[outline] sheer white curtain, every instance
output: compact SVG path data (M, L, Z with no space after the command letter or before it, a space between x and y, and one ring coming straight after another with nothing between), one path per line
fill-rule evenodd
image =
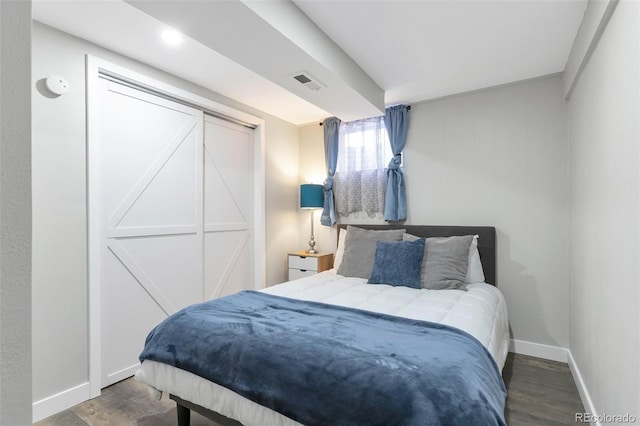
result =
M344 216L359 212L365 212L369 217L379 213L383 213L387 181L386 169L389 159L393 156L384 122L384 117L376 117L352 122L341 123L338 156L334 184L334 191L337 214Z

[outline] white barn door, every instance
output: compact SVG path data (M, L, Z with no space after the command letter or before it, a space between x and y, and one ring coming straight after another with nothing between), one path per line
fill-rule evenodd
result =
M203 113L196 109L112 82L100 79L101 84L98 139L97 149L99 184L91 199L100 203L100 218L92 218L100 228L99 279L101 302L101 388L135 374L146 335L155 325L180 308L203 300L203 133Z
M264 205L261 198L264 193L263 134L259 126L265 123L260 119L91 56L87 57L88 106L89 317L90 391L92 397L100 395L101 388L133 375L148 332L169 315L190 304L244 290L264 287ZM212 117L215 112L256 124L259 130Z
M255 289L254 276L254 213L254 191L253 184L254 138L252 129L205 115L204 148L204 292L206 299L219 297L247 289Z

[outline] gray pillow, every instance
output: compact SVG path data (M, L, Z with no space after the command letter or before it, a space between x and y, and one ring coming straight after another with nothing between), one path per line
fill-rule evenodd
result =
M465 289L465 278L467 273L469 253L470 246L473 240L473 235L467 236L455 236L443 238L427 238L425 244L425 251L422 264L421 281L421 287L429 289ZM402 239L409 241L417 240L419 238L410 234L405 234Z
M338 268L337 273L344 276L351 277L370 278L375 260L376 246L376 241L402 241L403 235L406 229L388 230L367 230L348 225L342 262Z

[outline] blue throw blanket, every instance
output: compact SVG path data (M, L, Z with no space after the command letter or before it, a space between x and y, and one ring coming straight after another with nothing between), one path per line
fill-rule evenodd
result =
M483 425L504 425L504 405L506 392L500 372L491 356L480 342L463 331L447 326L319 303L302 301L245 290L234 295L187 307L163 321L150 332L140 359L162 362L196 374L305 425Z

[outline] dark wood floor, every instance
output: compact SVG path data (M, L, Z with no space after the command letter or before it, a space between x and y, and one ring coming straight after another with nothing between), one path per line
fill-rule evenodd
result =
M584 408L574 380L567 364L521 355L515 355L510 353L503 369L503 376L508 392L505 413L506 422L509 426L532 425L542 425L549 426L582 424L575 421L575 413L584 413Z
M177 415L174 401L164 395L160 401L153 399L149 396L147 385L130 378L103 389L101 396L82 403L60 413L36 423L37 426L171 426L177 426ZM191 413L191 426L209 426L217 424L195 413Z
M503 375L508 391L505 414L508 426L533 425L575 425L575 413L585 412L575 384L567 364L521 355L510 354L503 370ZM152 400L148 394L146 386L132 379L128 379L103 390L102 395L37 423L37 426L171 426L177 425L175 403L164 396L161 401ZM216 424L192 412L192 426L211 426Z

